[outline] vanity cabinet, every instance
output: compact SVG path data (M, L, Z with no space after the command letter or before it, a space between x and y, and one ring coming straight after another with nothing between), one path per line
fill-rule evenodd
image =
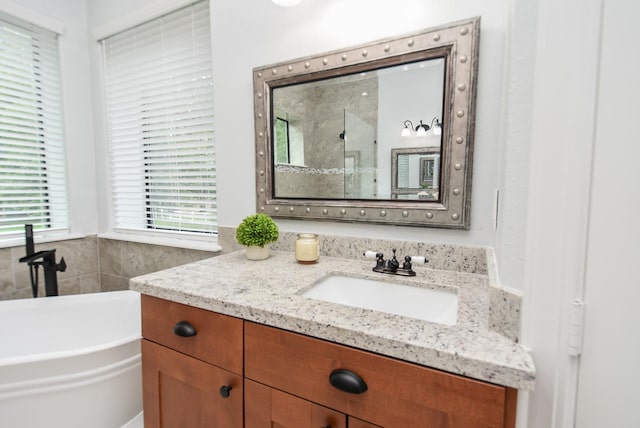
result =
M461 428L511 428L515 426L516 390L474 380L298 334L245 321L245 378L310 401L382 427ZM353 390L346 392L330 384L329 377L338 370L347 376L344 388ZM357 385L358 379L366 385L366 391L358 393L363 387Z
M243 365L243 320L144 295L142 299L142 363L144 422L146 427L163 428L177 427L182 428L199 428L205 426L215 428L243 428L243 401L244 397L242 373Z
M143 398L145 426L150 427L293 428L514 428L517 390L475 380L299 334L144 295L142 299L142 332Z

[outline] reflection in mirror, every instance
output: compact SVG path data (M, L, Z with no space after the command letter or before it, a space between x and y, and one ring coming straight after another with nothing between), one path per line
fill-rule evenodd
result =
M274 149L274 198L344 199L391 199L391 172L389 168L390 155L393 148L428 144L440 148L441 136L433 131L441 129L432 125L441 121L442 115L445 61L443 57L336 77L274 88L272 94ZM418 132L406 135L399 131L407 117L422 118L431 125L418 125Z
M392 149L392 199L439 201L439 187L440 165L441 158L439 147L424 147L426 148Z
M473 18L419 32L254 69L254 88L256 155L256 210L275 217L469 229L480 17Z

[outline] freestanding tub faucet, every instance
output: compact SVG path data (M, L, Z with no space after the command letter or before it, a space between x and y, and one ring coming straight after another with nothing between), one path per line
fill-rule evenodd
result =
M60 260L60 263L56 263L55 256L56 249L34 252L33 227L30 223L25 226L25 239L26 255L18 260L19 262L28 264L30 269L30 275L33 297L37 297L38 291L38 269L41 265L44 270L46 296L58 296L57 271L64 272L67 266L63 256Z

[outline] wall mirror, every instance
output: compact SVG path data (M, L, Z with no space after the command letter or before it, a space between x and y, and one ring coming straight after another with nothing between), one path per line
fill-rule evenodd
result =
M477 64L480 18L473 18L420 32L254 69L257 210L275 217L469 229Z

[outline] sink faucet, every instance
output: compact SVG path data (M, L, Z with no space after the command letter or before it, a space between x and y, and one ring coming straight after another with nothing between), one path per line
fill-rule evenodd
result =
M35 252L33 238L33 226L29 224L25 225L26 255L18 260L19 262L28 264L30 268L30 273L33 296L37 298L38 288L38 269L41 265L44 270L46 296L58 296L57 271L64 272L67 266L63 256L60 260L60 263L56 263L55 256L56 249Z
M416 272L411 268L413 267L412 263L424 263L428 262L425 257L415 256L405 256L401 267L396 255L396 250L394 247L393 252L393 257L385 261L383 253L370 251L366 251L363 255L369 259L376 258L376 265L372 270L375 272L400 275L405 276L415 276Z

